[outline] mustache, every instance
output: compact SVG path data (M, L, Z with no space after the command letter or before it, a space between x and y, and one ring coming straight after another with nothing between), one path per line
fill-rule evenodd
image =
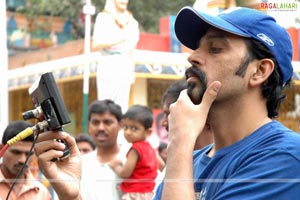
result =
M18 163L14 165L14 167L21 168L23 167L24 169L25 170L29 168L29 165L22 163Z
M96 136L101 135L108 136L108 134L104 131L98 131L96 134Z
M189 67L187 70L186 68L185 75L186 79L188 79L191 75L197 77L201 83L206 83L207 81L206 74L200 69L194 66Z

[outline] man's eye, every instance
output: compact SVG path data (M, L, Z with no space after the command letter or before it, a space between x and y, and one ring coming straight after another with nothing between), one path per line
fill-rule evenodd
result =
M91 124L96 126L97 125L99 124L99 121L91 121Z
M29 156L32 156L34 153L34 151L28 152L24 152L16 150L12 150L11 153L17 156L18 155L20 155L24 153L24 155L25 153L27 157L29 153Z
M21 151L13 150L12 149L11 153L16 155L20 155L22 152Z
M211 47L210 49L210 53L217 53L221 52L222 48L215 47Z

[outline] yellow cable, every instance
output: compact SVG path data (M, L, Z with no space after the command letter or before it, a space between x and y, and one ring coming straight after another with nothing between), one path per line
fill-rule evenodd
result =
M27 128L21 132L19 133L13 138L8 141L7 144L9 144L9 146L14 144L17 143L17 142L22 140L29 136L34 132L32 127L29 127Z

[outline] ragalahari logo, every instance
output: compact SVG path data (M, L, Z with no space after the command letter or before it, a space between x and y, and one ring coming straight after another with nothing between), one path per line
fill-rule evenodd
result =
M276 0L270 1L266 0L262 0L260 4L260 9L270 11L297 11L298 7L300 7L300 0L280 1Z

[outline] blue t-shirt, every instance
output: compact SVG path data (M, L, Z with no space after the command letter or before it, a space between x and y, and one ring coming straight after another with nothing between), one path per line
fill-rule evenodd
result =
M275 120L261 127L250 135L242 140L232 145L219 150L216 153L212 158L209 158L206 153L212 146L208 146L203 149L194 152L194 186L196 199L205 200L243 199L252 200L271 200L300 199L300 135L288 129ZM157 188L154 200L157 200L161 198L163 183Z

